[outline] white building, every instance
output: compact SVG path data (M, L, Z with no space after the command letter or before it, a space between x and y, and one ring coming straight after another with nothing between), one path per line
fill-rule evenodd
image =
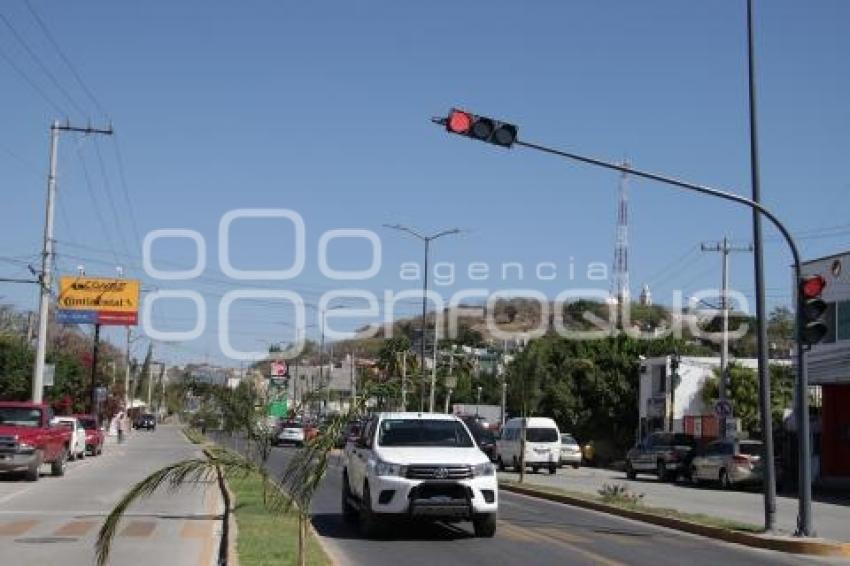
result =
M639 437L643 438L653 432L662 431L686 432L699 437L718 437L718 422L715 416L713 403L706 404L702 398L702 388L720 366L720 357L701 357L681 356L678 371L680 381L673 394L671 365L672 355L642 360L640 368L639 401L639 421L638 425ZM753 358L740 358L733 361L737 365L754 370L758 368L758 360ZM769 362L773 364L789 364L784 360Z

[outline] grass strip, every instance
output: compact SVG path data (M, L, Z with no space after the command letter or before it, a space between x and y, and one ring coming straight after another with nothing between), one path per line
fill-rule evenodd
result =
M681 520L711 527L716 527L734 531L749 533L760 533L764 530L758 525L725 519L700 513L687 513L673 509L648 506L641 503L636 504L624 501L606 501L600 496L548 486L534 485L507 480L500 480L499 484L521 487L525 489L569 497L609 507L630 510L657 516Z
M272 514L263 504L262 482L258 474L252 473L246 476L228 478L228 483L235 499L235 507L234 512L237 524L237 550L240 566L259 566L289 564L297 564L298 519L295 511L285 514ZM308 539L307 564L315 566L326 566L332 563L312 533L308 531Z

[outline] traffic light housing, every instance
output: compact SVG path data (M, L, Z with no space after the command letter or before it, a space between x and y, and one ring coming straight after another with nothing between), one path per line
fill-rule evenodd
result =
M819 275L805 276L800 279L798 290L798 307L801 313L802 335L803 345L810 346L823 340L828 333L828 327L822 318L827 309L827 303L820 297L827 284L825 278Z
M517 138L518 129L515 125L503 122L488 117L480 116L454 107L444 121L447 132L461 135L496 145L509 148L513 145Z

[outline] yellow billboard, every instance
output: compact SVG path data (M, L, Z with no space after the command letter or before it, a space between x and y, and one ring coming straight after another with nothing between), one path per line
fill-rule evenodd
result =
M91 311L122 313L137 313L139 307L140 287L140 280L76 276L61 276L59 283L58 309L64 310Z

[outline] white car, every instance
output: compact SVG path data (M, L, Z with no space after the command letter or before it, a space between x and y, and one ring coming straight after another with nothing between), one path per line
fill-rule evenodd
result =
M306 437L304 428L301 423L293 422L287 422L282 424L276 432L272 443L276 445L287 444L293 444L300 447L305 443L305 439Z
M582 460L582 453L579 445L572 435L564 433L560 435L561 440L560 455L560 465L570 465L575 469L579 468Z
M76 417L65 417L62 416L54 418L56 423L72 429L71 440L68 449L68 455L70 460L81 459L85 458L86 452L86 432L82 425Z
M464 423L453 415L425 413L380 413L368 420L356 442L350 442L346 445L342 478L342 505L344 517L349 520L359 520L361 530L365 536L374 536L386 521L393 517L448 521L472 521L476 536L491 537L495 534L498 505L498 489L495 467L478 447Z
M536 473L542 468L548 469L550 474L555 474L559 465L561 452L560 433L554 419L543 417L528 417L525 427L525 466L530 468ZM522 434L523 418L513 418L506 423L497 442L498 462L500 470L505 470L509 465L515 472L520 470L522 458Z

